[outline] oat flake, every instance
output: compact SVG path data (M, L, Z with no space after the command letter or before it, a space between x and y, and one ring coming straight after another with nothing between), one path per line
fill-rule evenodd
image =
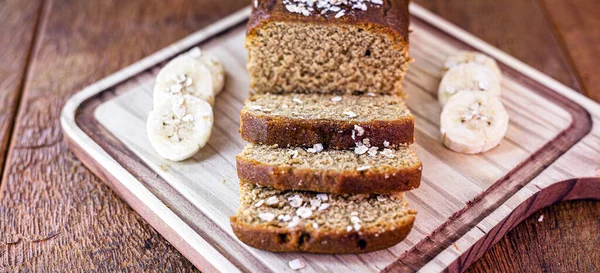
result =
M297 227L295 226L299 225L300 221L301 221L299 217L298 216L294 216L291 221L292 222L288 223L288 227L290 228Z
M385 149L380 153L387 158L394 158L395 156L392 150L387 148Z
M360 143L357 143L357 147L354 150L355 153L360 155L365 154L368 150L368 146L367 148L364 144Z
M356 130L356 136L361 136L363 135L365 131L363 127L356 125L354 125L354 130Z
M323 210L327 209L330 205L331 204L325 203L324 203L320 205L318 209L319 210Z
M309 208L305 207L301 207L296 210L296 215L304 219L308 218L312 216L312 210Z
M328 200L328 196L327 194L319 193L321 194L317 194L316 197L318 199L322 201L326 201Z
M293 270L298 270L304 268L306 266L305 263L298 259L295 259L288 262L289 267Z
M266 204L269 205L274 205L278 203L279 203L279 201L277 197L273 196L270 197L266 200Z
M259 213L258 217L262 220L267 222L272 221L275 217L276 216L272 213Z
M308 148L307 151L307 152L312 153L318 153L322 151L323 151L324 148L322 144L318 143L316 144L314 144L312 148Z
M301 206L303 202L302 198L298 195L295 195L289 198L288 197L288 201L290 205L291 206L296 208Z
M311 199L310 202L311 207L315 207L315 208L320 206L321 204L321 200L317 199Z
M370 148L369 148L368 152L369 156L372 156L373 157L377 155L378 151L378 147L372 147Z
M190 114L185 115L182 119L182 121L186 122L190 122L194 121L194 116Z

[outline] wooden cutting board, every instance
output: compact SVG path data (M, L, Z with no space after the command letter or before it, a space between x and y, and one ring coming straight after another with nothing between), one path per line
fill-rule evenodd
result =
M86 88L71 98L63 110L61 121L67 142L74 153L183 254L204 272L291 272L287 262L297 258L307 263L302 272L446 271L461 272L509 230L536 210L558 201L586 198L600 199L600 106L592 101L416 5L411 3L411 56L417 60L411 64L404 84L409 106L415 116L416 142L413 146L424 165L421 187L406 194L411 207L419 212L413 229L405 241L388 249L360 255L323 255L296 253L279 254L256 250L239 242L229 227L229 216L234 214L239 203L238 182L235 166L235 156L245 144L238 134L239 113L248 94L249 82L246 70L245 25L251 9L246 8ZM226 90L217 97L214 110L215 124L209 144L190 160L177 163L161 159L154 152L146 136L145 121L152 106L152 91L155 75L166 61L196 45L220 57L227 72ZM448 150L441 143L439 131L440 107L436 99L441 67L447 55L462 49L481 51L497 59L504 73L502 100L511 118L506 137L497 148L481 155L462 155Z

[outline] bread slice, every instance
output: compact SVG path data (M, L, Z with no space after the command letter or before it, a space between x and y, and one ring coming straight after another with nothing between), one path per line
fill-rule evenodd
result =
M388 248L402 241L408 234L412 227L416 212L408 208L401 195L337 195L295 191L282 191L241 182L240 187L241 203L236 215L230 218L233 231L242 242L259 249L275 252L303 252L336 254L347 253L363 253Z
M244 182L267 186L282 190L302 190L340 194L385 194L412 190L420 185L422 165L415 153L408 147L402 147L398 149L372 149L368 152L365 147L361 154L348 150L327 150L319 151L319 147L307 149L299 148L280 148L272 146L249 144L244 149L236 158L238 175L239 179Z
M341 149L350 149L356 147L356 143L367 142L376 147L397 147L413 143L414 139L414 118L401 97L393 95L343 95L289 94L282 95L272 94L255 94L249 98L241 112L240 133L243 139L253 143L271 145L277 144L281 147L311 147L316 144L323 144L326 148Z
M347 94L358 92L368 92L388 94L397 94L401 92L401 83L410 61L408 54L409 43L408 28L409 23L408 0L381 1L381 5L366 1L298 1L262 0L256 1L247 27L246 46L248 50L248 67L251 88L257 92L288 93L296 92L307 93L330 93L341 92Z

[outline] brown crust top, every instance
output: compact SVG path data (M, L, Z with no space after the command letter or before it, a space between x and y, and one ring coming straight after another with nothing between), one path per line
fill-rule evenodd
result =
M372 146L383 147L385 141L389 142L389 147L397 147L414 143L414 117L412 116L398 120L357 122L340 120L298 119L278 116L256 115L242 110L241 116L240 134L243 139L252 143L270 145L278 145L282 147L309 147L319 143L329 148L336 149L350 149L356 147L356 143L368 138ZM365 130L364 135L352 137L352 132L356 124Z
M355 9L345 8L346 12L345 15L339 18L335 18L335 13L329 13L322 15L318 12L314 12L310 16L305 16L301 14L289 12L285 7L282 0L256 0L259 6L253 8L247 27L247 34L251 35L254 29L265 23L272 22L298 22L312 24L329 24L352 25L362 26L368 29L384 33L390 34L398 40L395 41L404 43L408 45L409 37L408 33L409 19L409 13L408 8L409 0L384 0L382 5L367 4L369 8L365 11Z
M319 229L313 229L295 228L291 229L268 226L253 226L240 222L234 215L230 219L231 225L235 235L246 244L259 249L275 252L305 252L314 253L337 254L362 253L375 251L387 248L395 245L405 239L412 227L415 219L414 212L405 217L393 228L382 231L374 231L366 230L358 232L353 230L349 232L341 231L326 231Z
M282 190L303 190L319 192L324 192L336 194L386 194L412 190L419 187L421 178L422 166L420 162L415 166L402 169L395 169L383 171L346 171L334 170L320 171L312 169L297 169L287 166L277 166L267 164L238 155L236 158L236 165L239 179L244 182L266 186Z

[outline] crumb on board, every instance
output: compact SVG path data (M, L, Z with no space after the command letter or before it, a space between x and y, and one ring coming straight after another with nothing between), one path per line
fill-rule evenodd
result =
M453 245L458 252L460 253L461 251L457 244L455 243L453 243Z

